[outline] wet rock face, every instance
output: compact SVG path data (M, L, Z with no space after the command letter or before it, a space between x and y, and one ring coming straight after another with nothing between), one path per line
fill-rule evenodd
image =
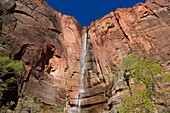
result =
M61 13L52 9L44 0L0 0L0 55L9 55L16 60L20 60L24 63L25 69L22 76L22 92L33 98L37 98L46 105L44 112L52 110L56 112L63 112L64 107L71 108L77 106L77 97L81 97L81 101L82 113L94 113L103 112L106 110L110 109L109 106L117 107L120 103L123 93L121 92L126 83L122 80L113 81L112 78L123 59L128 53L135 52L148 58L151 58L155 60L170 60L170 55L169 50L170 46L169 41L170 43L170 33L168 32L170 23L169 8L170 2L163 0L147 0L145 4L140 3L131 8L118 9L115 11L108 14L102 18L91 23L90 26L82 28L75 18ZM81 57L81 50L83 42L83 38L86 31L88 33L86 49L86 59L85 82L84 80L85 88L85 92L79 92L80 85L81 67L80 63Z

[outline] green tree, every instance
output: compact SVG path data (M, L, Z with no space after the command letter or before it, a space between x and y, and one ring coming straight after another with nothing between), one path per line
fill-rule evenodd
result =
M14 59L11 59L7 56L1 56L0 59L0 63L1 75L3 75L7 73L7 71L8 73L10 69L12 69L14 73L18 74L22 74L21 73L23 70L23 66L21 62L13 60Z
M159 94L155 89L156 86L160 87L159 86L157 82L156 77L159 74L164 74L164 69L158 65L151 61L143 60L142 60L135 54L130 54L130 55L123 59L123 61L118 70L117 73L118 76L123 76L126 82L130 92L130 96L126 94L122 100L122 103L120 107L120 112L123 113L151 113L154 111L156 111L156 109L154 105L154 100L155 96L159 95ZM140 90L139 88L131 88L129 81L132 80L137 84L141 84L141 86ZM142 85L143 86L145 87L142 88Z
M133 95L129 96L127 93L122 100L122 105L121 105L119 110L120 112L121 113L153 113L153 111L155 111L154 103L150 97L150 92L151 94L150 90L146 89L134 89L136 88L132 89Z
M20 76L23 71L23 64L21 62L13 60L6 56L1 56L0 59L0 82L1 80L0 87L0 112L5 108L9 108L6 106L8 102L15 101L13 102L17 103L15 102L18 95L20 89L20 85L19 81L21 77L22 76Z

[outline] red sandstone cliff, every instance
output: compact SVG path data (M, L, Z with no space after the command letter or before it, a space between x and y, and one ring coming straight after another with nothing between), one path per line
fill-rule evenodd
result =
M168 70L170 66L170 31L169 33L170 25L170 2L166 0L147 0L146 3L140 3L131 8L118 9L115 11L108 14L102 18L91 23L90 26L82 28L75 18L61 13L53 9L43 0L5 0L0 2L1 3L0 10L0 21L1 25L0 30L0 55L10 55L16 60L21 60L24 64L25 70L22 76L22 91L24 94L33 98L39 98L42 103L49 106L57 112L62 112L65 106L72 107L76 105L76 95L79 93L78 90L80 86L80 59L83 37L86 30L88 34L86 63L85 86L86 92L81 94L82 100L82 105L85 113L95 113L110 109L109 106L117 106L120 102L122 93L117 92L121 87L123 83L115 81L115 89L112 88L114 82L104 74L111 74L113 77L122 60L128 53L135 52L145 57L160 61L162 60L167 61L163 64Z
M147 0L146 3L139 3L131 8L127 8L119 9L106 15L102 18L91 23L88 29L88 35L90 39L90 43L92 44L93 51L97 65L99 65L100 69L100 73L103 75L106 73L113 73L113 77L121 62L123 57L124 57L129 53L134 52L144 57L153 59L156 61L165 61L164 65L169 72L170 70L170 64L169 66L170 58L170 44L169 46L170 38L169 39L170 33L169 34L170 25L170 18L169 14L170 12L169 8L170 2L165 0ZM109 99L108 103L116 107L120 104L121 97L124 93L120 91L124 88L123 81L120 80L119 82L115 81L115 86L114 84L115 90L111 92L113 96ZM106 85L112 83L109 78L105 77ZM168 89L167 86L163 86Z

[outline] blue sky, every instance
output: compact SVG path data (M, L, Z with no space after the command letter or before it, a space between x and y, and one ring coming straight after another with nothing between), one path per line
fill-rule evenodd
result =
M82 26L88 26L91 22L96 20L97 19L102 17L110 12L115 10L117 8L131 7L135 5L136 3L140 2L144 2L147 0L46 0L49 5L61 12L75 17L79 22Z

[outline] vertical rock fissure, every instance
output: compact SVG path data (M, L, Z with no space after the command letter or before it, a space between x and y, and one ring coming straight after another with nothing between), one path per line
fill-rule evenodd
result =
M127 40L130 41L129 37L128 36L123 29L120 23L119 18L121 17L117 17L115 12L114 11L114 15L119 26L122 32Z
M149 6L145 5L145 8L152 12L154 16L158 18L159 19L160 18Z

